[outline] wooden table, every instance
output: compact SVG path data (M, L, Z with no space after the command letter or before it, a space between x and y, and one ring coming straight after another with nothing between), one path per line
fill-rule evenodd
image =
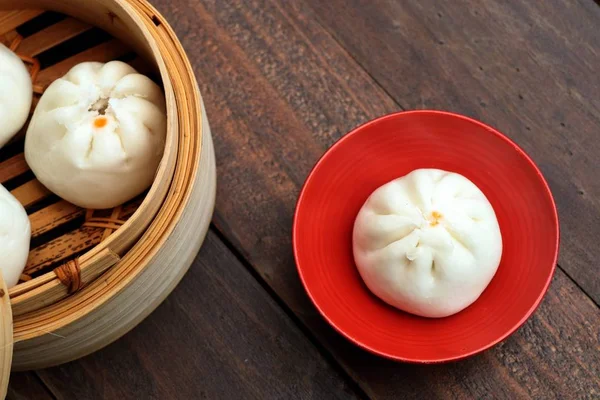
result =
M218 198L214 221L204 247L181 284L157 311L125 337L93 355L57 368L13 375L8 398L110 399L367 398L538 398L600 398L600 244L600 29L600 6L593 0L498 1L370 0L154 0L180 36L194 66L206 104L215 139L219 177ZM292 254L290 233L297 194L312 165L329 146L356 125L391 111L424 108L445 109L469 115L499 128L530 153L548 179L559 207L562 232L560 263L546 298L534 316L513 336L491 350L467 360L447 365L419 366L389 362L358 349L332 330L310 303L298 279Z

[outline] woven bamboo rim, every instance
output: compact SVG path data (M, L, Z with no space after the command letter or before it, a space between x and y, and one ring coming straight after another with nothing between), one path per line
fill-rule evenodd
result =
M111 0L86 2L84 7L76 0L56 2L45 0L25 0L17 2L19 7L36 7L58 11L94 24L127 42L141 54L151 55L159 67L167 95L167 105L172 107L177 117L172 123L177 124L178 140L175 153L173 180L164 201L156 207L157 212L141 238L132 247L119 245L113 238L126 229L133 217L92 251L88 252L89 262L115 264L111 267L102 267L101 279L89 280L84 287L62 276L63 282L58 278L43 282L45 288L53 287L61 299L45 307L14 316L14 346L13 369L39 368L71 360L89 353L111 342L132 328L154 309L176 285L187 269L205 237L214 205L215 191L215 165L211 136L193 71L177 38L164 19L143 0ZM0 7L16 7L15 0L0 0ZM153 198L161 188L154 185L144 201ZM65 265L65 274L74 273L78 265ZM92 222L113 229L113 221ZM82 262L80 257L79 266L84 281ZM168 171L169 165L162 164L160 169Z

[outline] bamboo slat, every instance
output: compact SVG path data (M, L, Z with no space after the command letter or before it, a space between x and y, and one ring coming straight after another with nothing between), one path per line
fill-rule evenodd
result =
M47 189L36 179L34 179L26 183L11 191L12 195L19 200L24 207L27 208L43 200L51 195L51 192Z
M63 225L68 222L78 218L82 218L86 211L61 199L60 201L34 213L29 216L31 225L32 237L35 238L56 228Z
M67 18L53 25L26 38L19 44L19 52L26 54L32 57L38 56L39 54L60 44L90 29L90 25L81 22L75 19Z
M19 26L27 22L43 13L43 10L37 9L28 9L24 10L0 11L0 34L5 34L13 30Z
M23 174L29 170L24 157L23 153L21 153L1 163L0 164L0 185Z
M31 250L24 273L29 274L33 274L46 267L65 261L73 256L91 248L101 242L102 238L103 230L99 229L82 227L67 233L42 245Z

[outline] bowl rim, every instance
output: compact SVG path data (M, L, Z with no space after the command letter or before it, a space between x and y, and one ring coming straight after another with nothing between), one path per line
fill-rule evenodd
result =
M292 244L296 268L303 286L311 301L321 315L336 331L359 347L371 353L396 361L418 364L435 364L462 360L478 354L495 346L505 340L519 329L537 309L548 290L556 270L560 246L560 227L557 206L549 186L540 169L526 152L510 138L496 129L476 119L460 114L447 111L430 109L412 110L394 112L377 117L355 127L339 139L329 148L324 153L315 164L309 173L301 189L295 208L292 231ZM300 256L298 234L299 212L304 200L308 186L315 176L318 169L337 148L341 146L351 137L372 125L388 120L408 115L419 115L417 114L444 116L461 119L473 124L477 125L513 147L518 154L523 157L539 178L545 190L545 194L549 197L553 211L552 215L557 234L552 267L544 286L535 302L517 323L511 328L494 340L473 350L457 356L430 359L414 358L395 355L366 344L359 339L349 334L333 322L322 307L316 300L305 277L299 260Z

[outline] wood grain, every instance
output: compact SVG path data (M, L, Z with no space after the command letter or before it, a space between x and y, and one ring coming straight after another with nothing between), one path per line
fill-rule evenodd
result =
M3 184L8 181L28 171L29 169L26 163L25 158L23 152L18 154L0 163L0 184Z
M54 229L68 222L81 217L85 216L85 210L63 200L61 200L56 203L50 205L30 215L31 231L33 238L37 237Z
M481 356L457 364L423 367L391 363L364 353L333 333L307 299L297 277L291 250L290 235L293 210L299 189L310 168L327 146L357 124L399 108L395 102L317 22L312 10L299 1L288 3L285 8L271 1L229 2L182 0L176 3L161 1L156 3L168 19L177 22L176 28L196 69L216 137L220 183L218 189L216 224L265 281L344 367L372 398L425 398L485 398L497 393L499 398L524 398L593 397L598 391L598 309L562 272L558 272L547 298L538 313L510 340ZM417 89L420 76L396 74L396 78ZM559 371L570 371L567 377ZM330 10L331 18L338 14ZM367 40L376 40L375 34Z
M146 320L137 328L118 342L86 358L55 368L39 371L41 377L58 399L133 399L168 398L191 399L280 398L351 399L356 397L352 391L242 265L233 256L214 234L209 234L201 252L183 281L172 295Z
M600 8L591 1L481 1L463 0L456 2L419 1L397 2L389 0L320 1L305 0L314 7L314 15L404 109L432 108L449 110L469 115L489 123L512 138L528 152L541 168L551 187L559 208L562 244L559 265L600 305L600 247L596 244L600 236L600 143L598 139L598 127L600 123L600 76L597 71L600 55L598 28Z
M49 266L54 265L71 258L75 255L83 252L93 247L101 242L104 230L90 227L82 227L65 234L42 245L31 250L28 259L24 272L30 275L39 271Z
M11 31L22 24L38 16L44 12L42 10L32 9L28 9L24 10L10 10L0 11L0 35Z
M51 195L51 192L40 183L37 179L33 179L11 191L11 193L14 197L18 199L21 204L26 208L34 205L38 203Z
M52 400L53 398L49 391L35 374L34 372L22 372L20 373L15 373L11 374L10 381L8 389L7 400Z

